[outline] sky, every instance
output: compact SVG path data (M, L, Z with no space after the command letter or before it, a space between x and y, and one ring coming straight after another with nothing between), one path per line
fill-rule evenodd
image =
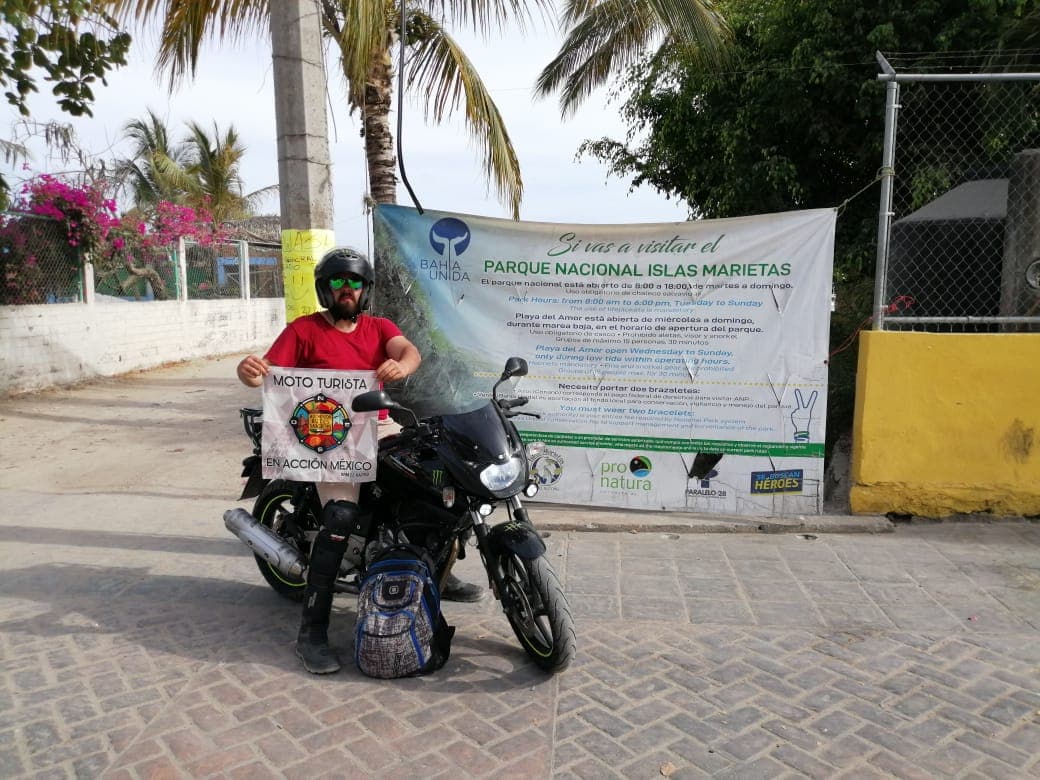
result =
M606 88L595 92L572 117L561 119L555 98L535 100L531 92L538 73L559 49L559 35L542 25L523 36L511 31L504 41L485 42L464 34L456 34L502 112L519 158L525 189L520 219L532 221L610 224L673 222L686 220L687 208L645 186L629 193L630 181L609 175L605 166L592 158L574 159L582 140L606 136L622 139L627 131L619 116L620 104L609 102ZM109 75L107 86L97 85L92 118L75 119L59 112L45 85L29 102L35 120L55 119L73 124L81 147L108 160L128 152L120 138L126 121L145 118L149 109L165 120L177 139L185 132L184 121L194 120L206 128L234 126L247 150L240 170L246 193L277 183L277 153L269 40L248 40L204 46L195 78L169 93L165 80L154 73L155 39L143 34L135 37L128 66ZM403 155L407 177L423 208L506 218L509 212L489 191L481 173L479 154L459 119L437 127L425 124L419 101L404 100ZM333 168L335 242L369 250L370 220L361 204L367 187L360 121L347 112L341 78L330 76L328 106L330 150ZM57 173L74 166L48 156L42 143L33 142L31 171ZM263 202L264 213L278 213L276 195ZM413 205L405 188L398 184L398 204ZM11 176L12 184L24 173L16 170ZM9 107L10 123L19 118ZM335 48L326 56L336 58Z

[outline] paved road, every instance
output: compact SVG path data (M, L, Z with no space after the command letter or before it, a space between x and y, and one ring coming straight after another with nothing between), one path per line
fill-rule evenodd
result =
M374 682L349 667L330 679L302 672L292 652L299 609L271 593L242 546L224 531L220 517L238 493L237 464L247 447L233 412L257 396L229 382L231 360L203 361L0 403L0 489L6 511L0 518L0 777L168 778L358 777L633 778L676 777L1040 777L1040 524L1025 522L900 525L889 533L833 533L858 529L856 520L816 525L811 533L694 533L698 530L741 530L709 519L674 518L662 527L616 514L588 513L588 524L619 529L605 534L554 528L548 541L553 562L565 582L578 626L579 653L570 671L548 679L526 662L494 602L446 607L458 629L448 665L430 678ZM349 650L354 605L343 595L334 610L333 642ZM468 558L462 573L476 579L475 557Z

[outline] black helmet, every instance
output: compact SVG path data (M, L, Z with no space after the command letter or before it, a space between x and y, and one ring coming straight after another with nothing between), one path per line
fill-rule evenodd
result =
M351 274L361 277L365 283L359 301L359 309L363 311L367 310L375 277L373 268L370 262L364 255L353 249L346 247L337 247L328 251L317 264L314 271L316 293L319 301L325 309L331 309L336 302L329 285L329 280L336 276Z

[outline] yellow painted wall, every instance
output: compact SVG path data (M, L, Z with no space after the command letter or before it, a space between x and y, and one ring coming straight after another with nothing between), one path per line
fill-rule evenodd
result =
M904 513L935 518L960 513L990 512L996 516L1040 515L1040 334L939 334L872 331L861 335L856 391L850 500L853 513Z

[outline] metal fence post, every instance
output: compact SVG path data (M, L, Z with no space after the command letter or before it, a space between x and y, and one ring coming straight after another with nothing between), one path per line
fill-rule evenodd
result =
M884 134L879 217L875 276L873 329L882 331L887 305L885 298L891 221L893 216L893 191L895 155L895 140L898 111L899 85L893 77L886 85L885 129Z
M176 284L177 290L177 299L181 301L188 301L188 286L186 260L186 245L184 237L182 236L178 238L176 251L177 255L177 260L176 264L177 274Z
M244 240L238 240L238 251L240 271L240 296L242 300L249 300L251 296L250 267L250 259L248 243Z

